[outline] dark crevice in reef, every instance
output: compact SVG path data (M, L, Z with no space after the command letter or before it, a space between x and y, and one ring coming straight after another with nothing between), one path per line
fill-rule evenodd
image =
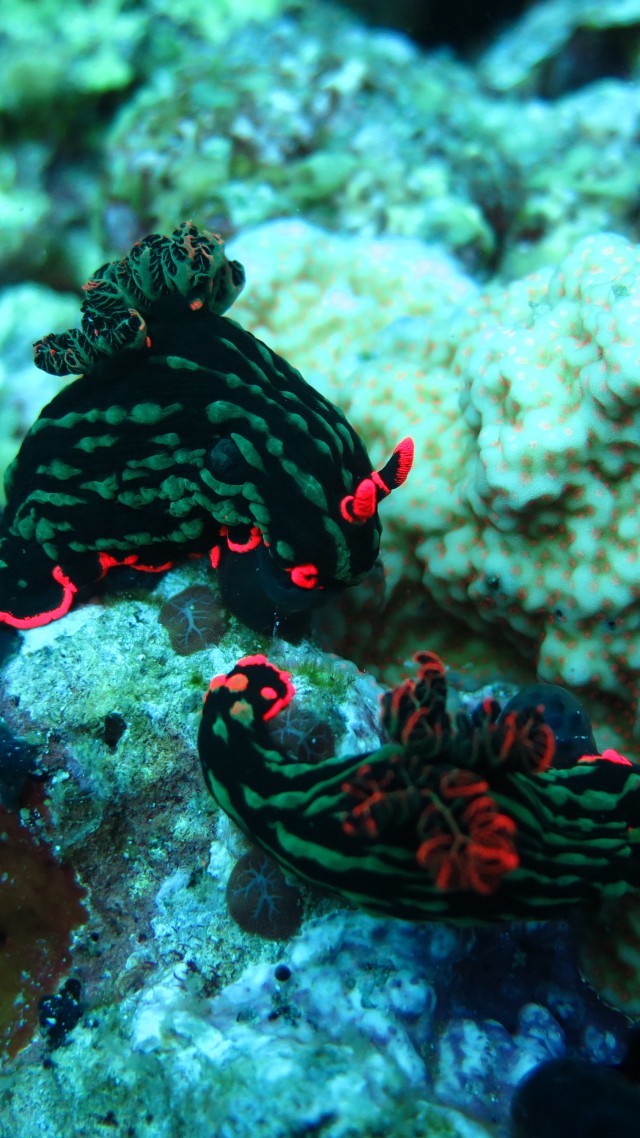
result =
M498 32L508 23L521 15L532 6L531 0L494 0L489 4L482 4L474 0L460 0L455 4L446 3L440 0L341 0L344 6L358 13L360 17L372 25L393 28L402 32L424 47L447 46L463 52L471 50Z

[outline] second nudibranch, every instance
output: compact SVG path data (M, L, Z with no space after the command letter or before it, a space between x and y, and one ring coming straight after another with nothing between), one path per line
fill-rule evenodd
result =
M283 868L317 886L327 888L372 913L419 921L436 919L461 923L565 918L567 907L617 897L640 887L640 767L612 751L585 757L565 769L554 766L555 738L539 706L518 708L498 717L498 704L487 699L475 718L447 713L445 669L435 653L417 653L418 676L383 696L382 726L390 740L371 753L307 761L286 753L275 740L269 726L295 695L290 676L261 655L245 657L227 674L213 678L206 699L197 743L206 784L218 803L251 839L264 848Z
M35 344L35 364L58 375L83 372L47 405L31 428L5 478L6 507L0 527L0 622L22 630L63 617L79 592L117 565L157 573L181 557L207 555L219 574L223 600L242 619L258 628L272 627L274 618L304 609L361 580L374 565L380 546L379 502L406 479L414 457L411 439L401 441L381 471L373 471L363 442L340 411L269 347L224 315L245 284L241 264L227 260L221 238L186 222L168 238L154 234L137 243L123 260L106 264L85 284L81 326Z

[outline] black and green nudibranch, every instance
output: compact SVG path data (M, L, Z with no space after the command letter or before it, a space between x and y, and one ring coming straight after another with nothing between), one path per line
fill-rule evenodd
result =
M435 653L417 653L418 675L382 697L382 724L389 741L370 753L310 762L285 753L270 732L269 724L295 695L290 676L260 655L243 658L228 674L215 677L206 696L197 744L207 786L223 810L285 869L315 885L331 889L369 912L417 921L438 919L463 923L564 918L568 907L617 897L640 887L640 767L613 751L586 756L567 768L554 765L555 739L540 706L520 707L501 715L495 701L485 701L474 719L460 712L453 720L447 711L445 669Z
M64 616L78 592L118 564L148 571L164 571L179 557L207 554L219 571L223 600L243 620L262 628L275 617L306 609L365 576L375 563L380 543L379 501L407 477L413 458L412 440L404 439L381 471L372 471L364 444L339 409L311 387L293 367L224 314L245 285L242 265L226 258L222 239L185 222L168 238L154 234L138 242L122 261L105 264L84 286L81 328L46 337L33 346L38 367L59 375L82 373L49 403L32 426L5 477L6 505L0 529L0 622L23 630Z

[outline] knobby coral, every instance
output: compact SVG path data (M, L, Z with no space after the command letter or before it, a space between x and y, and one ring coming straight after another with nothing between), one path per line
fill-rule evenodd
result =
M562 917L567 906L620 895L640 885L640 767L609 750L605 756L585 756L568 768L553 767L555 739L539 705L515 709L498 718L499 706L487 699L473 719L460 712L453 720L447 709L444 665L433 652L417 653L418 675L382 697L382 724L391 740L370 753L308 762L288 755L274 740L267 725L294 697L291 678L261 655L245 657L228 674L214 677L206 698L199 735L199 752L207 786L223 809L288 871L335 891L369 911L414 920L442 919L469 922Z
M521 280L477 285L446 257L422 243L342 237L295 221L269 224L239 240L235 249L262 249L259 289L239 301L246 324L261 335L277 336L280 351L295 352L297 360L341 406L367 443L374 465L382 462L401 425L415 438L416 462L407 494L393 495L386 506L384 563L389 586L403 582L378 638L385 637L385 659L403 659L407 653L405 588L420 578L432 603L484 634L488 627L535 658L540 679L572 687L591 684L636 703L640 671L638 651L640 561L638 557L640 397L638 347L640 312L640 247L613 233L599 233L575 243L566 257ZM412 625L426 627L419 604L414 602Z
M86 370L49 403L31 429L5 479L7 503L0 532L0 621L19 629L45 624L66 614L79 590L119 564L154 573L169 568L177 556L208 554L219 573L224 603L250 624L270 628L275 616L303 610L364 577L376 560L381 536L377 504L407 477L412 461L412 443L405 439L380 471L373 471L364 446L341 412L303 380L299 373L256 338L222 315L244 286L243 266L225 258L222 239L189 223L182 224L169 239L154 234L137 243L122 261L106 264L85 284L81 328L46 337L35 345L36 365L57 374Z

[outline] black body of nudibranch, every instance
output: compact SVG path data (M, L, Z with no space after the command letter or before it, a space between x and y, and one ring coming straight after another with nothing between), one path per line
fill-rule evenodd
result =
M369 912L416 921L441 920L469 924L498 921L564 919L569 906L614 899L640 887L640 767L610 749L601 756L589 755L567 768L554 767L555 739L540 707L524 706L498 719L499 706L489 699L473 720L461 712L454 720L446 710L445 668L434 652L417 653L418 676L383 696L381 721L391 741L370 753L306 761L281 749L268 726L295 695L290 676L261 655L243 658L228 674L214 677L206 697L197 743L205 780L216 801L246 833L289 872L335 892Z
M402 441L382 471L372 471L364 444L339 410L310 386L293 367L251 334L223 315L244 286L244 268L225 257L221 239L186 222L169 239L155 234L140 241L122 261L105 264L84 287L81 328L46 337L35 345L35 364L55 374L83 372L47 405L31 428L5 478L7 503L0 530L0 622L19 629L42 625L66 614L78 590L98 580L115 564L161 572L182 556L208 555L219 572L223 599L239 617L255 627L270 627L277 616L303 610L362 578L373 567L381 541L377 503L406 477L412 463L412 441Z

